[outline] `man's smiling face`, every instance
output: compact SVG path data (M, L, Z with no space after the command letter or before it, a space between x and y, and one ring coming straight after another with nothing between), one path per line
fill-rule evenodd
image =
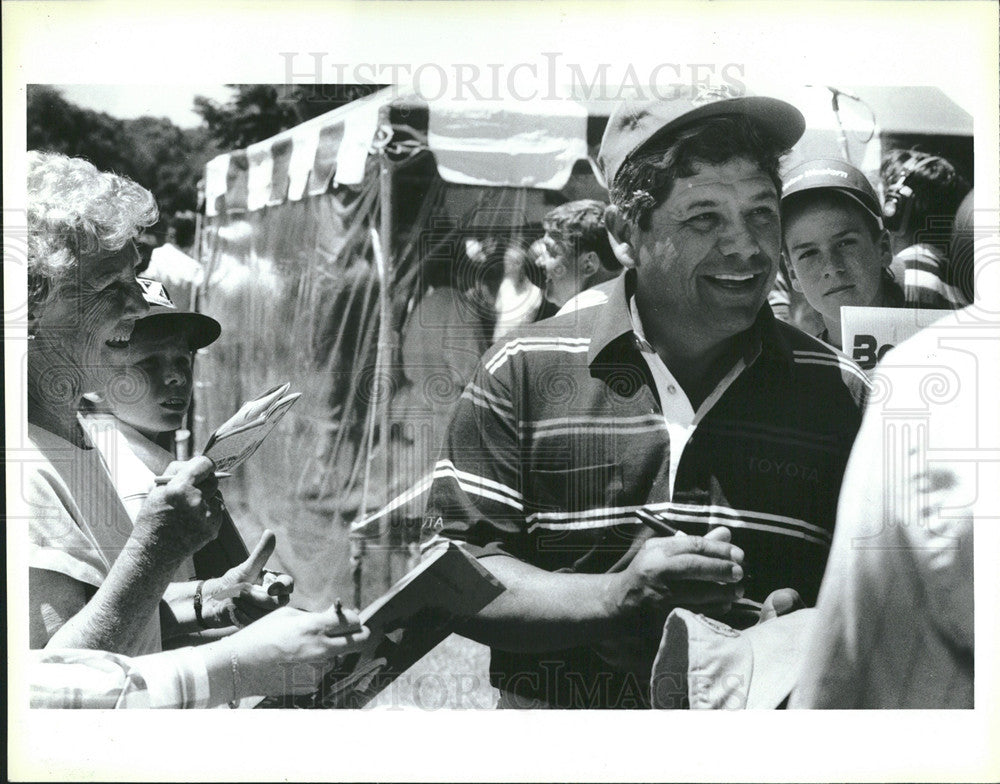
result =
M764 303L776 277L780 243L780 228L777 190L771 178L754 163L743 158L734 158L720 164L696 163L694 176L676 178L669 196L650 214L648 230L634 228L630 240L637 270L637 292L645 317L655 320L660 330L674 330L722 340L750 327Z

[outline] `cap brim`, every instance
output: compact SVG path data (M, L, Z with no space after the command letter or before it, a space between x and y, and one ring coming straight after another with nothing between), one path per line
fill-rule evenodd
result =
M640 151L698 121L717 116L743 116L786 149L791 148L804 135L806 124L804 116L797 108L783 100L762 96L745 96L710 102L691 110L663 126L645 142L625 157L630 158Z
M742 637L749 641L753 651L753 676L748 685L746 709L774 709L791 693L806 664L806 656L812 627L816 622L814 608L805 608L759 623L741 632Z
M880 210L876 211L864 200L858 196L856 192L848 189L831 186L822 186L818 185L814 187L807 187L799 189L782 196L781 203L783 208L788 201L793 200L797 197L815 191L822 191L824 190L833 191L849 199L855 203L876 221L880 229L883 228L883 218Z
M183 329L188 336L188 343L191 350L196 350L209 345L219 338L221 331L221 326L218 321L206 315L195 312L178 311L170 309L153 307L149 314L140 320L143 325L154 332L158 330Z

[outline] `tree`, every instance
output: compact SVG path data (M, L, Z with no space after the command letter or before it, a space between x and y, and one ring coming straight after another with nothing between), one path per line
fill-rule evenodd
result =
M228 85L234 92L233 98L223 104L201 96L195 97L195 110L203 119L214 142L222 149L239 149L270 137L302 122L339 107L379 89L384 85L354 85L350 84L328 85L307 84L297 85L256 85Z
M135 178L135 171L126 155L122 154L122 140L125 133L124 122L106 114L84 109L64 99L59 91L51 87L39 85L27 85L27 149L40 149L59 152L76 157L85 157L100 169L113 171Z
M181 129L165 118L146 117L130 120L123 120L80 107L65 99L57 89L43 85L29 85L27 95L27 141L29 149L49 150L87 159L100 169L116 172L129 177L150 190L156 197L162 216L166 218L177 212L197 209L197 182L202 177L206 162L218 153L205 127L190 130Z

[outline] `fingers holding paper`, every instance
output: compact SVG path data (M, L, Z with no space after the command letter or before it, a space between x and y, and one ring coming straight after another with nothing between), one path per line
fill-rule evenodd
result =
M360 622L356 612L331 608L323 612L308 612L286 607L272 613L225 640L229 650L237 656L242 689L247 695L290 694L309 694L316 690L325 674L333 665L337 657L366 650L373 642L371 633Z

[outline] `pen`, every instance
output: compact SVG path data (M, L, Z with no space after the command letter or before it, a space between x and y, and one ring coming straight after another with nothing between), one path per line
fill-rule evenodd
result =
M645 507L639 507L635 509L636 517L640 523L645 523L647 527L654 535L667 537L678 536L685 536L686 534L670 525L659 516ZM637 537L632 546L618 561L609 568L608 573L620 572L627 568L634 556L636 546L646 540L642 537Z
M335 601L334 608L339 620L347 620L343 612L342 602L340 598L337 598Z
M685 532L675 528L667 523L657 515L644 507L636 508L636 515L638 519L644 523L656 533L663 536L686 536ZM755 601L747 598L742 598L734 601L734 607L748 608L759 612L762 607L761 603ZM751 576L745 573L744 580Z
M154 479L154 484L158 486L167 484L174 477L170 476L156 476ZM228 478L232 476L231 472L219 471L214 473L215 478L220 479Z
M635 513L638 519L647 525L655 532L663 536L687 535L684 532L677 529L667 523L659 516L644 507L638 507Z

